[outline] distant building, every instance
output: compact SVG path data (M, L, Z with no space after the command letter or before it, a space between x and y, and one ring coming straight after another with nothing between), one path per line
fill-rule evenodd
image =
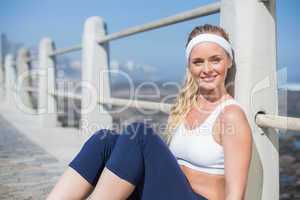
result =
M3 63L4 57L8 54L13 54L15 56L17 55L17 51L24 45L22 43L18 43L10 41L5 33L1 33L0 42L0 49L2 61Z
M300 83L287 83L285 84L279 85L278 88L279 89L291 91L300 91Z

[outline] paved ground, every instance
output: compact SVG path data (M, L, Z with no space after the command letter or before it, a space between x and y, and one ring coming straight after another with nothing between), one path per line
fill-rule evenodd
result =
M45 199L46 194L50 191L56 181L63 171L64 169L63 165L55 158L28 139L0 115L0 200L9 200L20 199L24 200L35 199Z
M41 120L41 115L31 114L19 109L14 106L3 103L0 100L0 116L7 121L14 127L23 135L35 144L39 146L55 158L59 160L59 162L67 166L71 159L77 154L84 142L89 136L88 134L82 134L79 129L71 127L62 127L58 126L54 127L47 127Z

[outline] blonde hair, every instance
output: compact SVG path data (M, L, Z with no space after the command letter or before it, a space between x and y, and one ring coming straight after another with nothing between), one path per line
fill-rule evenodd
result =
M165 129L164 135L166 135L166 141L169 146L172 138L173 132L178 126L185 118L188 113L193 106L197 105L197 95L199 88L197 83L190 71L188 65L186 68L186 73L184 83L177 96L175 102L171 107L169 116L167 122L166 131ZM208 24L203 25L195 27L189 35L186 45L187 46L190 40L196 36L203 33L212 33L221 36L229 42L228 34L221 27Z

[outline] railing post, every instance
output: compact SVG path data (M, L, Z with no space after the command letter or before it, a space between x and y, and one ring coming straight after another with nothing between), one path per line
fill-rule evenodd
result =
M234 87L235 98L244 106L252 129L254 144L246 195L246 199L251 200L261 200L279 199L279 165L278 142L278 136L275 129L263 129L257 126L255 122L255 115L259 112L264 112L267 114L277 115L278 111L277 94L276 69L276 28L275 5L275 0L270 0L267 2L263 2L256 0L222 0L221 5L221 25L229 34L235 50L236 72Z
M56 97L52 95L55 91L56 85L55 80L56 70L55 59L49 55L54 51L54 45L53 41L49 38L44 38L40 41L39 48L39 71L38 98L38 112L41 117L41 125L48 127L54 127L58 125L57 116L57 104Z
M32 96L30 92L26 91L26 87L27 88L32 86L32 82L30 74L30 65L28 61L29 57L29 53L28 49L22 48L18 51L17 60L17 71L18 75L17 82L18 87L17 90L18 94L18 99L22 101L20 103L23 105L17 105L20 106L25 106L27 111L27 109L31 110L33 109Z
M81 114L81 124L80 122L81 131L86 134L90 134L100 128L111 128L112 124L112 118L108 112L103 106L102 104L98 104L96 101L103 97L110 97L110 82L108 70L109 55L108 48L108 43L98 44L97 41L106 35L106 25L103 20L99 17L91 17L86 20L84 27L83 39L82 47L83 45L82 54L82 91Z
M14 98L14 89L16 78L16 71L13 55L9 54L5 56L5 100L6 104L13 106Z

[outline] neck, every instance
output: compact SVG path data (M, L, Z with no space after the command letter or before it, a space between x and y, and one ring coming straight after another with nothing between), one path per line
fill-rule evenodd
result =
M211 106L213 107L228 96L228 92L226 91L225 87L220 87L222 88L217 88L213 90L201 90L200 88L198 95L198 99L197 101L201 104L206 107L206 106L210 107Z

